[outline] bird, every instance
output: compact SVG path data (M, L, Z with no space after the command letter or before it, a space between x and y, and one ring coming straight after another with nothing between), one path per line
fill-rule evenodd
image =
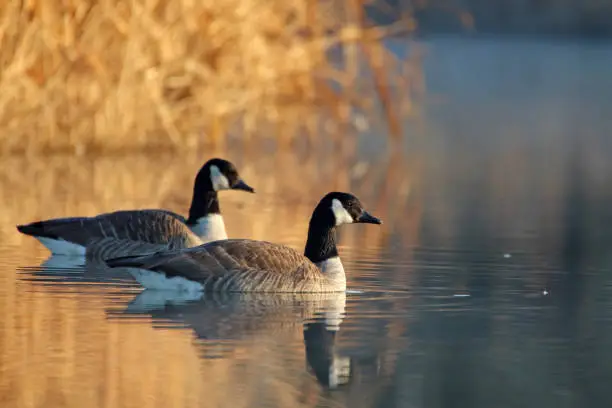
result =
M147 245L158 249L162 248L173 249L186 248L217 240L228 239L219 205L218 192L224 190L240 190L252 193L256 191L242 180L234 164L224 159L212 158L203 165L197 174L194 183L192 201L187 218L168 210L158 209L126 210L105 213L90 217L74 217L50 219L17 226L19 232L36 238L55 255L85 256L89 245L96 242L105 244L102 248L141 244ZM109 252L116 255L124 253L115 251Z
M321 292L338 292L346 290L346 275L336 245L336 230L340 225L355 223L383 224L381 220L365 211L359 199L350 193L330 192L323 197L315 208L310 219L306 245L303 255L290 247L265 241L245 239L232 239L216 241L190 248L174 250L166 250L144 255L130 255L108 259L104 262L111 268L128 268L133 277L146 289L169 290L196 292L283 292L298 293Z

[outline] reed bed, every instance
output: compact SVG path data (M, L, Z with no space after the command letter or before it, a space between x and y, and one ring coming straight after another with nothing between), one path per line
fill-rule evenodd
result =
M396 139L401 133L401 119L412 97L421 87L417 52L407 59L399 59L384 46L385 39L395 34L410 32L416 25L409 17L392 26L382 27L371 24L364 12L366 0L305 1L268 0L180 1L140 0L70 0L59 2L28 1L7 3L0 12L0 152L105 151L144 149L181 149L224 144L229 134L248 139L271 138L283 145L303 137L312 142L316 136L343 136L372 120L384 119Z

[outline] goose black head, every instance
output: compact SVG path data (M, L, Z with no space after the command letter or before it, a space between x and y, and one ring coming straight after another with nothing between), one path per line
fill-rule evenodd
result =
M254 189L248 185L241 179L237 170L233 163L219 158L213 158L205 163L196 176L195 185L195 189L197 190L218 192L222 190L239 190L254 193Z
M327 224L331 227L354 223L359 223L382 224L381 220L366 212L358 198L351 194L340 192L330 192L320 201L313 214L313 219L316 218L318 222Z

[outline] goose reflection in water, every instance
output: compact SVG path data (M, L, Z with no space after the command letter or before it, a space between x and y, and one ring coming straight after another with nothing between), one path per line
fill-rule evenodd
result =
M88 259L82 256L58 255L51 255L37 266L26 266L16 268L20 273L26 276L22 279L43 282L49 282L82 284L86 283L105 284L115 284L121 282L136 282L126 270L108 268L102 263Z
M335 336L339 328L326 326L324 322L313 322L304 324L304 339L307 363L319 383L327 388L334 389L350 383L351 375L352 358L347 356L342 356L335 353Z
M216 341L227 351L231 343L260 335L278 337L284 332L289 332L297 326L302 325L306 361L308 370L322 386L328 389L335 389L352 384L354 359L336 352L336 337L345 314L346 293L306 294L207 293L190 294L178 292L145 290L133 299L123 311L109 312L109 318L128 318L142 314L152 317L154 323L166 329L171 327L188 328L194 331L198 340L207 344L203 351L209 353ZM204 359L210 355L202 355Z

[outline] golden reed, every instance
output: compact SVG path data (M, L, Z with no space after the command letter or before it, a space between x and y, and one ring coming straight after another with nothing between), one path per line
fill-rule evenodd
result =
M162 1L156 0L68 0L60 2L28 0L21 2L8 2L0 12L0 153L21 153L175 149L222 144L229 133L259 140L262 135L286 144L300 135L308 135L307 141L317 134L344 135L357 123L379 116L386 120L393 135L400 135L400 118L412 94L421 84L416 61L400 60L383 46L383 40L393 34L412 30L416 24L409 18L385 28L371 24L363 11L366 0L325 1L247 0Z

